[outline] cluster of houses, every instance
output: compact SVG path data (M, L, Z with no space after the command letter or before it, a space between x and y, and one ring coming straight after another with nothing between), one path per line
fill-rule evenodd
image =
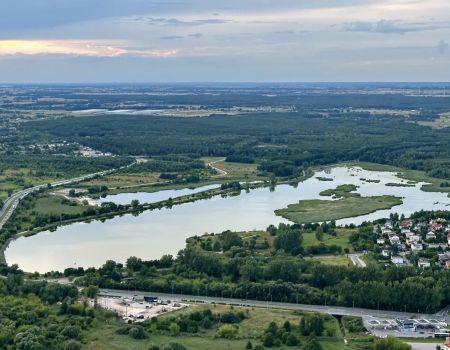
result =
M391 220L382 225L378 225L373 228L377 238L377 245L380 247L382 256L390 260L395 265L400 266L416 264L422 268L428 268L432 266L439 266L443 268L450 268L450 224L442 219L436 219L429 222L423 222L415 223L411 220L404 220L396 222Z

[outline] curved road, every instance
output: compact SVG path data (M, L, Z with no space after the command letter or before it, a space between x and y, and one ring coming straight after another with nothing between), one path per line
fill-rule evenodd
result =
M209 167L217 172L217 175L215 176L226 176L228 173L225 171L221 169L214 166L213 164L220 163L218 162L223 162L227 159L225 158L218 160L208 163L207 166L209 166Z
M4 205L0 212L0 231L3 226L9 219L16 208L20 200L24 198L31 193L47 187L48 185L45 184L36 186L17 192L12 195L6 200L4 201ZM57 187L79 182L83 181L99 176L104 176L110 174L119 170L124 169L136 164L136 162L131 163L131 164L117 168L99 172L94 173L70 179L55 182L50 184L51 187Z

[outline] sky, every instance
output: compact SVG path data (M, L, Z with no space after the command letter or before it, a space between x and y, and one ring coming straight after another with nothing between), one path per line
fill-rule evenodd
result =
M83 83L106 82L263 82L450 81L450 0L211 0L0 0L0 83Z

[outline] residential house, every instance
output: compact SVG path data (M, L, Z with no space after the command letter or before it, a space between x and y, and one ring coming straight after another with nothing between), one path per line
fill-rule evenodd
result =
M394 235L390 237L389 240L391 245L401 244L400 243L400 238L396 235Z
M405 262L403 257L397 256L392 256L391 258L391 262L396 265L403 265Z
M429 240L435 240L436 238L436 234L434 232L430 231L426 234L426 239Z
M418 263L418 267L423 268L429 268L431 266L430 261L429 259L425 258L419 258Z
M412 243L411 246L411 251L415 252L418 251L422 251L423 249L423 245L419 243Z
M383 238L378 238L377 240L377 244L380 245L384 245L385 243L385 239Z
M390 257L390 250L382 250L382 256L385 257Z
M399 227L403 229L411 228L413 226L413 222L410 220L404 220L399 223Z

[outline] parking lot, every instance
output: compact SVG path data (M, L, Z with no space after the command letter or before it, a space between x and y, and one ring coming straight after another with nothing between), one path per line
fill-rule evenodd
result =
M115 312L122 317L125 322L129 320L139 322L171 312L176 311L188 307L188 304L175 302L165 302L160 300L157 302L150 303L143 300L135 300L126 298L104 297L100 297L96 300L98 305L108 310Z
M447 325L444 321L437 319L426 319L422 318L414 319L387 319L377 318L370 316L364 316L363 321L364 325L370 333L378 337L384 338L388 336L418 338L434 338L434 334L447 330Z

